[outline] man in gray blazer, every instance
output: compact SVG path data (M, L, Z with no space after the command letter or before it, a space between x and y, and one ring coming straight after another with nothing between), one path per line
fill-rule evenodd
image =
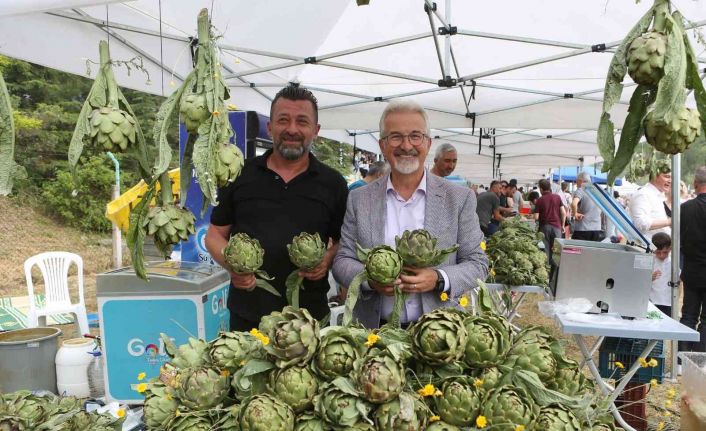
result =
M333 264L334 277L342 286L348 286L356 274L362 271L364 265L356 258L356 242L365 249L384 244L394 247L394 239L404 231L424 228L438 239L438 247L447 248L459 243L458 251L450 255L448 261L436 268L415 269L409 268L391 285L380 285L372 281L363 284L353 317L368 328L375 328L384 323L391 313L394 301L394 285L398 285L408 295L401 314L403 326L415 321L423 314L439 307L452 306L459 298L476 286L476 279L486 280L488 266L487 258L480 245L484 238L480 228L476 212L476 197L468 187L461 187L429 173L423 166L431 145L431 141L427 115L423 108L414 102L395 101L388 104L380 120L380 149L391 167L391 173L362 188L353 191L349 194L339 249ZM446 292L450 301L443 302L440 295Z

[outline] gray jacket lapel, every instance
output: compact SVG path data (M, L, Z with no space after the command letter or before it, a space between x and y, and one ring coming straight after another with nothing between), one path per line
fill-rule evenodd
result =
M445 232L443 208L443 203L446 193L445 189L441 186L440 181L446 181L427 171L427 191L425 203L425 228L433 237L441 237Z
M370 201L369 211L366 215L370 229L370 237L365 239L370 241L366 248L372 247L384 243L385 233L386 207L386 202L387 176L386 176L366 186L372 189L367 197Z

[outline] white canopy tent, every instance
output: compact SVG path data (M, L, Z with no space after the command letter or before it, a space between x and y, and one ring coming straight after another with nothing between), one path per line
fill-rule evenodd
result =
M259 1L149 0L125 1L89 0L3 0L0 4L0 53L57 69L85 75L87 59L98 61L98 40L109 39L113 59L141 57L152 81L139 72L120 69L115 75L122 86L167 96L191 68L191 42L196 33L196 15L203 6L211 9L212 23L221 35L223 71L231 87L231 102L244 109L267 113L274 93L291 81L311 88L319 100L322 135L356 144L358 148L377 151L378 118L388 100L413 99L428 109L435 146L448 141L457 147L460 156L456 173L476 182L486 183L495 176L533 182L554 168L601 161L595 142L604 82L612 51L652 2L646 0L637 5L632 2L596 0L567 3L561 0L484 2L464 0L371 0L371 5L358 7L353 0L263 0ZM706 24L706 8L702 1L676 0L672 2L696 27ZM623 121L633 85L628 82L621 101L612 112L617 128Z

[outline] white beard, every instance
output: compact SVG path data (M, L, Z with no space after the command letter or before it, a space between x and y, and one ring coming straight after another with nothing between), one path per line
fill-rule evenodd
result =
M394 170L401 174L406 175L411 174L417 171L420 165L420 161L417 158L413 159L396 159L395 161Z

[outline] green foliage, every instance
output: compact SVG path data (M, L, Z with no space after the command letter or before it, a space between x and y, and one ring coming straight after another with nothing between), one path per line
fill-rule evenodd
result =
M311 150L318 160L337 171L346 177L352 173L353 169L353 149L351 145L335 141L327 138L320 137L312 146Z
M105 216L106 205L111 199L112 187L115 181L114 172L111 162L105 157L94 156L87 159L85 163L77 170L77 177L79 182L78 188L67 166L58 170L54 181L46 181L41 188L41 195L45 205L44 210L67 225L88 231L110 231L111 223ZM136 180L136 174L123 174L120 179L124 183L131 184Z

